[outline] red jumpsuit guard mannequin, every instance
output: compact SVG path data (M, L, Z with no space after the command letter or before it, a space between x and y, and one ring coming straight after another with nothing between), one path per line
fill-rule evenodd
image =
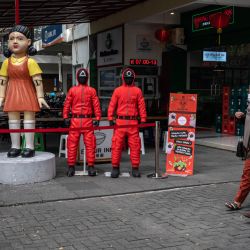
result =
M145 103L142 93L141 89L134 85L135 76L135 72L130 68L125 68L122 72L122 85L114 90L109 106L108 111L108 119L110 122L110 126L114 125L113 116L116 110L116 125L137 125L139 122L139 118L141 123L146 122L146 116L147 118ZM139 134L139 127L132 127L130 128L116 128L113 135L112 142L112 166L111 177L115 178L119 177L120 171L119 167L120 163L121 155L125 137L128 137L128 144L130 148L130 156L132 167L132 177L140 177L139 167L140 163L140 154L141 144Z
M92 118L93 110L96 118L95 126L99 126L99 122L101 118L101 111L99 99L94 88L88 86L88 74L87 69L81 68L76 72L76 77L78 85L71 88L68 93L64 104L63 115L64 120L67 127L70 123L70 128L88 127L93 128L93 123ZM88 176L96 176L96 171L94 167L95 158L96 140L93 130L83 130L82 132L78 131L70 131L67 142L68 157L67 161L68 163L68 167L67 176L74 176L75 172L75 165L80 135L83 134L84 142L86 149L86 156L88 164ZM69 113L71 110L72 116L69 120Z

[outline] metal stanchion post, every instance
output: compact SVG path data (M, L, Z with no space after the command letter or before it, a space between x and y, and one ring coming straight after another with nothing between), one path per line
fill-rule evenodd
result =
M155 172L151 174L148 175L148 177L154 178L158 178L162 179L163 178L167 178L167 176L162 176L161 170L159 164L159 148L160 132L160 123L161 122L157 121L155 123Z
M159 126L160 124L159 123L161 122L157 121L155 123L155 177L157 178L161 175L159 167L159 132L160 126Z

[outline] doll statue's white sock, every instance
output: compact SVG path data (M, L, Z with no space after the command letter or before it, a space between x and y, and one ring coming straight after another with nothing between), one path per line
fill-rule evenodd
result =
M28 148L34 150L34 132L30 132L28 133L23 133L25 134L25 138L26 144L25 148ZM35 120L25 120L23 121L24 125L24 129L34 129L35 127Z
M12 145L11 148L21 149L20 148L20 133L10 133L11 141ZM9 120L9 127L10 131L12 129L20 129L20 120Z

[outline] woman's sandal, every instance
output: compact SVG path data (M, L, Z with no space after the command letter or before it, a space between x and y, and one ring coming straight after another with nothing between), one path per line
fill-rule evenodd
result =
M224 204L226 205L225 206L231 210L240 210L241 208L242 207L235 202L228 202Z

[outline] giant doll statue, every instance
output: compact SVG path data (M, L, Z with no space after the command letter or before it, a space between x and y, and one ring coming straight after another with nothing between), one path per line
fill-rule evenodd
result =
M33 55L37 52L31 45L31 34L29 30L26 26L18 25L13 27L9 34L8 47L8 53L4 56L8 57L3 63L0 72L0 107L3 106L3 111L8 113L9 123L9 129L20 129L20 113L24 114L23 125L24 123L24 129L35 129L35 112L39 112L42 105L49 107L44 99L44 95L41 74L42 72L35 60L28 56ZM8 152L7 156L12 158L17 157L20 155L26 158L35 156L34 143L34 133L25 133L26 146L21 153L20 146L20 133L10 133L12 146Z
M140 122L142 123L146 122L146 117L147 117L145 104L141 89L134 85L135 76L135 72L130 68L125 68L122 72L122 85L114 90L109 106L108 111L108 120L110 121L110 125L114 125L113 116L116 115L116 125L136 125ZM119 168L122 150L124 143L126 137L128 137L128 144L130 148L130 157L132 165L132 177L140 177L139 167L140 163L140 156L141 142L139 136L139 131L138 127L130 127L128 128L116 128L113 135L112 142L112 166L111 177L115 178L119 177L120 172Z
M68 92L64 105L63 113L63 117L65 120L65 124L71 128L89 127L91 129L85 129L81 131L70 131L67 141L68 160L68 167L67 176L69 177L74 176L75 172L75 165L80 136L82 133L86 150L86 156L88 164L88 176L96 176L96 171L94 167L95 159L96 140L93 129L93 123L92 116L94 112L96 119L94 123L95 126L99 126L99 122L101 118L101 111L99 99L94 88L88 86L88 74L87 69L81 68L76 72L76 77L78 85L71 88ZM69 118L70 111L72 114L72 119Z

